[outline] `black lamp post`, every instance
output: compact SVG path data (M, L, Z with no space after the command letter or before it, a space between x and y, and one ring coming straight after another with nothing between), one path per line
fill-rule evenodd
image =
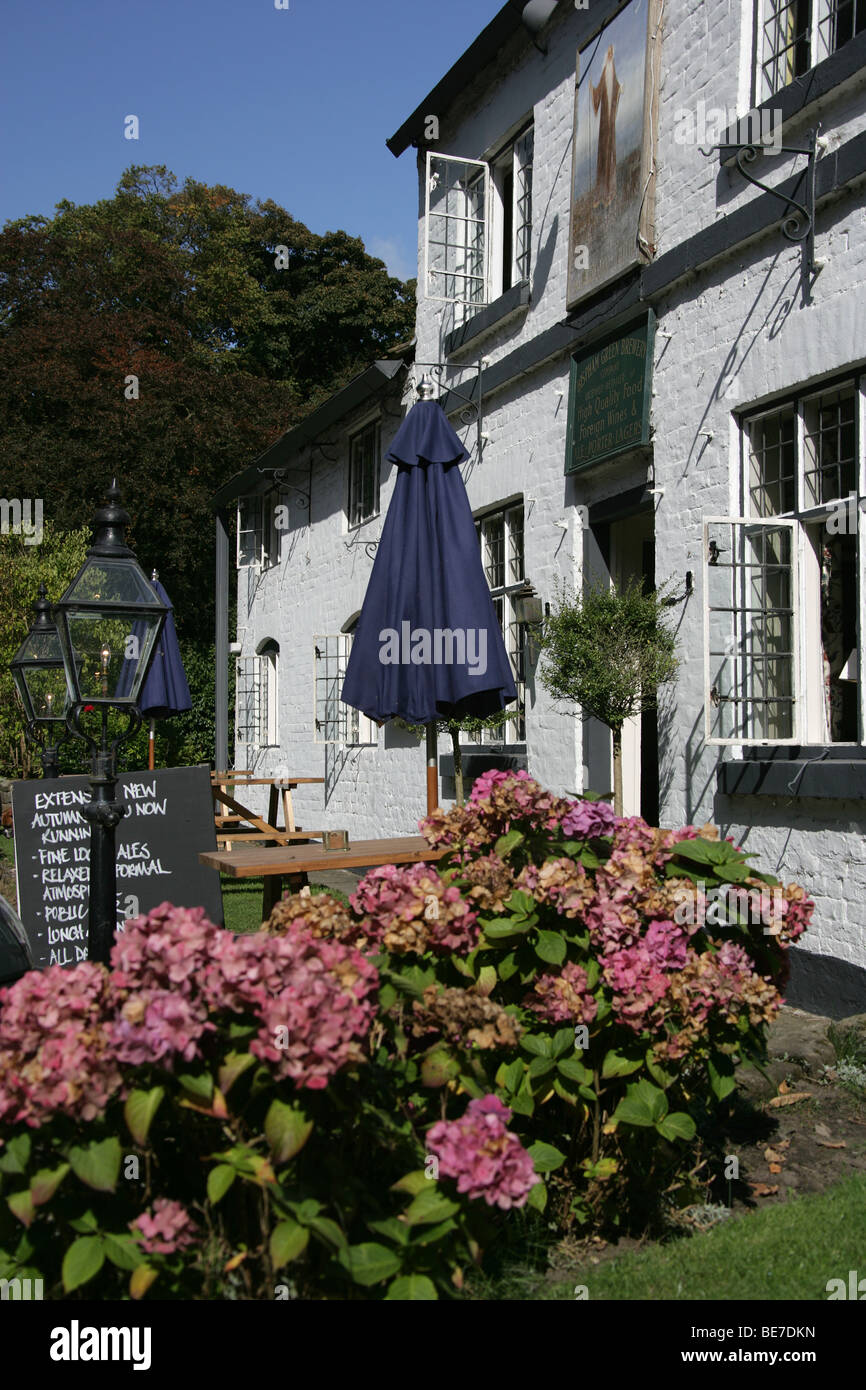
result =
M108 964L116 927L115 830L129 807L115 800L117 748L135 733L142 719L137 700L168 611L124 540L130 518L120 504L120 491L113 480L104 506L96 512L94 541L83 564L54 609L68 692L67 727L73 735L85 741L91 753L91 802L82 810L91 825L88 946L90 959ZM126 716L127 724L121 733L109 739L109 711L114 709ZM84 714L98 712L102 728L98 739L84 727Z
M39 589L39 597L33 605L35 619L10 665L11 672L24 710L28 741L40 748L44 778L58 777L58 746L66 734L65 718L68 706L68 693L63 655L56 626L52 619L51 606L46 597L46 588L43 582Z

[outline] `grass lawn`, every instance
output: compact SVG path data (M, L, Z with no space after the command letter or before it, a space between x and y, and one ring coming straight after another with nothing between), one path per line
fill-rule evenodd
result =
M849 1270L864 1269L863 1212L866 1207L866 1177L855 1174L822 1194L796 1198L785 1204L731 1219L707 1232L681 1238L640 1251L630 1251L604 1264L576 1264L569 1273L543 1276L536 1271L513 1269L495 1282L474 1285L469 1296L477 1299L574 1300L576 1286L585 1286L589 1300L693 1300L826 1301L828 1280L841 1277L847 1285Z
M236 879L223 875L221 879L225 927L235 933L246 933L258 931L261 926L261 910L263 883L262 878ZM310 889L314 895L323 892L328 891L339 900L347 902L345 895L336 890L327 890L321 886L313 884Z

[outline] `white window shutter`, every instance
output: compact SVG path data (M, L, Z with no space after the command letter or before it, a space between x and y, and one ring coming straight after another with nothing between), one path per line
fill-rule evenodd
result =
M424 282L422 292L427 298L480 307L487 303L488 293L489 226L489 168L483 161L463 159L427 150L426 162Z
M794 744L801 741L802 708L799 661L800 633L798 554L799 525L795 520L713 517L704 519L704 660L705 740L710 745Z

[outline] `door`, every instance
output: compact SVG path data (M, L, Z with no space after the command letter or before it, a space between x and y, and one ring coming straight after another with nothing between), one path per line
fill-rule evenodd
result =
M623 768L623 812L624 816L641 815L650 825L657 826L659 811L659 746L657 712L653 709L627 721L623 728L622 750ZM612 523L610 530L610 573L613 581L619 588L632 579L641 578L646 591L655 591L655 575L654 515L650 510Z

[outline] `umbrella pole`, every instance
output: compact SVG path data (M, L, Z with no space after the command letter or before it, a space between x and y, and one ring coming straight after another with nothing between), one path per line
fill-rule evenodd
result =
M438 784L437 729L435 720L426 725L427 808L427 815L439 806L438 793Z
M148 751L148 770L154 770L155 766L155 720L151 719L149 728Z

